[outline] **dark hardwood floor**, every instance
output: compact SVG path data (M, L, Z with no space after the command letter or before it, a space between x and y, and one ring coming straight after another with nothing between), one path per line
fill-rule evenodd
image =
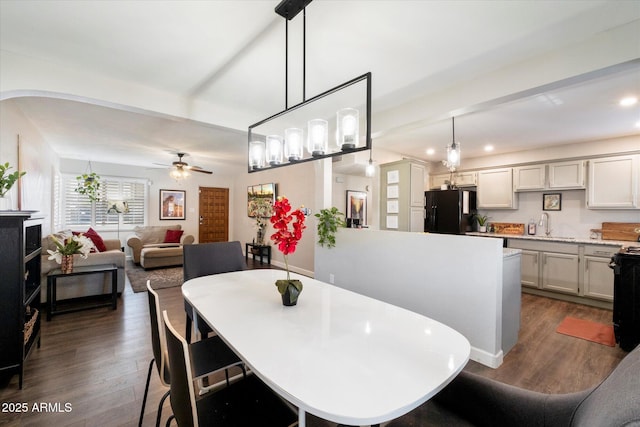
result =
M42 347L33 352L27 362L23 390L18 390L16 376L0 384L0 425L17 426L132 426L137 424L151 351L146 293L133 293L128 285L119 302L117 311L104 308L57 316L42 325ZM495 370L470 361L465 369L514 385L541 392L562 393L580 390L596 384L612 370L626 353L617 347L613 348L555 333L555 329L566 315L606 323L611 323L611 311L524 294L522 298L522 325L518 343L506 357L502 366ZM179 287L158 290L162 308L168 310L170 319L179 332L185 329L185 319L183 301ZM158 401L165 391L154 370L144 421L145 427L154 425ZM8 411L10 403L26 403L28 410L24 413ZM331 424L309 417L308 426L322 426ZM162 426L171 411L168 400L163 409ZM42 404L49 404L45 411L35 411Z

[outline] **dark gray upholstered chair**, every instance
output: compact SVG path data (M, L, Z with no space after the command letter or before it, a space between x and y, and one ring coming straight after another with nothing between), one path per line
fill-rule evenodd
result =
M243 270L247 268L245 258L242 252L242 248L239 241L234 241L230 242L220 242L189 245L184 246L183 251L183 275L184 281L203 276ZM185 301L186 321L186 332L185 337L187 342L191 342L193 308ZM202 337L207 337L211 330L202 318L198 317L197 322L199 331Z
M158 295L151 287L150 281L147 281L147 287L149 304L150 324L152 343L153 359L150 361L139 421L139 426L142 425L151 376L155 364L161 381L165 387L169 387L171 379L167 357L167 351L163 320L160 316L160 307ZM231 366L239 365L244 373L244 366L236 354L218 337L214 336L197 342L189 346L193 361L193 373L197 379L224 369L226 373ZM158 408L155 426L159 425L164 402L171 392L167 391L161 399ZM227 386L230 380L227 373Z
M552 426L601 427L640 426L640 345L624 358L605 380L595 387L580 392L565 394L547 394L530 391L508 385L464 371L434 398L410 413L388 424L388 427L447 426L499 426L503 427Z
M167 422L168 427L174 417L180 427L201 426L231 427L244 426L267 426L272 427L289 426L297 422L297 415L287 404L255 375L249 375L244 379L232 383L228 386L196 398L193 385L194 376L191 370L193 358L188 344L175 330L170 323L165 310L163 314L169 359L169 366L171 377L170 398L173 415Z

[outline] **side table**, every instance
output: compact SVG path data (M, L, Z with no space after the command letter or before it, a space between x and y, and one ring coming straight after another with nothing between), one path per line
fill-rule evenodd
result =
M47 321L50 321L53 315L68 313L87 309L111 306L113 310L117 310L117 273L118 267L114 264L104 264L106 265L82 266L75 267L71 273L62 273L61 269L52 270L47 277ZM111 273L111 282L112 286L111 293L111 297L109 302L60 310L57 309L57 278L93 274L110 273Z
M255 262L256 255L260 256L260 264L263 265L263 257L266 256L267 258L267 263L270 264L271 262L271 245L258 245L254 243L245 243L245 257L246 261L250 252Z

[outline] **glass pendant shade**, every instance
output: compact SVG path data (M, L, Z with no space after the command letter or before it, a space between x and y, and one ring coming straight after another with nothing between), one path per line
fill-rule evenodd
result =
M321 119L313 119L308 122L307 145L307 149L310 154L315 157L324 155L328 149L328 121Z
M372 160L370 159L365 169L365 173L366 177L373 177L375 174L375 167L373 164Z
M337 113L337 138L336 142L339 148L343 150L352 150L358 147L359 141L359 110L352 108L342 108Z
M454 140L451 145L447 146L447 161L450 167L456 168L460 166L460 143L456 143Z
M255 170L259 169L264 167L265 157L265 143L261 141L251 141L249 148L249 165L250 169Z
M285 157L291 162L298 161L302 159L303 155L303 130L299 128L287 128L284 133L285 135L284 139L284 143Z
M272 166L281 164L283 160L283 138L278 135L268 135L266 138L266 159L267 163Z

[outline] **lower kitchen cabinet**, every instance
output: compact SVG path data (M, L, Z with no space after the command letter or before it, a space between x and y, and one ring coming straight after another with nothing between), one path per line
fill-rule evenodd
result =
M539 252L530 250L522 249L521 258L521 285L525 287L534 288L539 288L540 279L539 264Z
M613 254L617 252L617 248L603 248L595 246L585 246L584 251L583 273L584 295L589 297L607 301L613 301L613 289L614 275L613 271L609 266Z
M541 288L548 290L577 295L579 290L579 259L577 254L570 254L550 252L541 252L542 263L541 267L542 273L542 279Z
M521 261L521 282L523 291L608 308L613 300L613 272L609 267L611 256L620 248L616 246L600 245L577 244L518 239L508 239L508 247L522 250Z

